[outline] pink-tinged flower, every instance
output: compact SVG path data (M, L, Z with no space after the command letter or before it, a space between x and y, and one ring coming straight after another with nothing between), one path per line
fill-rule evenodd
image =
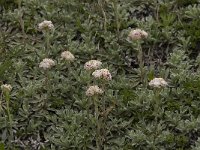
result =
M111 80L112 78L112 76L108 69L99 69L101 70L97 70L92 73L92 74L95 78L99 78L107 80Z
M143 39L148 37L148 33L143 30L139 29L134 29L133 31L132 29L128 36L130 40L138 40Z
M99 68L100 68L100 67L102 64L102 62L97 60L91 60L87 62L86 62L84 66L84 69L87 70L95 70Z

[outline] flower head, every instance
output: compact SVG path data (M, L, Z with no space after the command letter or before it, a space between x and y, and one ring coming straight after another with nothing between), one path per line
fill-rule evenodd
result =
M39 31L40 30L46 30L44 31L49 30L53 30L54 28L54 26L52 22L50 21L44 20L44 21L38 24Z
M94 68L94 70L99 68L102 64L102 62L97 60L91 60L87 62L86 62L84 66L84 69L87 70L93 70Z
M54 66L55 66L55 63L52 59L46 58L41 61L43 62L40 62L39 67L44 69L45 70L49 69Z
M88 96L100 95L103 94L103 90L96 85L92 86L91 86L87 89L86 94Z
M92 73L92 75L96 78L101 78L107 80L111 80L112 78L111 74L108 69L99 69L101 70L97 70Z
M130 40L138 40L143 39L148 37L148 33L143 30L139 29L134 29L133 31L132 29L128 36Z
M9 84L5 84L1 85L1 87L2 91L6 92L10 92L12 90L12 86Z
M68 51L65 51L61 53L61 58L66 60L69 61L73 61L75 58L73 54L72 53Z
M162 78L155 78L149 82L149 86L158 88L165 87L169 84Z

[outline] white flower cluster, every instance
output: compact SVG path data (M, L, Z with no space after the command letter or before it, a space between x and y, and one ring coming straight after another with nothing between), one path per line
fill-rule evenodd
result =
M157 88L165 87L169 84L162 78L155 78L149 82L149 86Z
M134 29L136 30L131 30L131 31L128 36L130 40L139 40L145 38L149 37L148 36L148 33L143 30L139 29Z
M43 22L39 23L38 27L40 31L41 30L53 30L54 28L54 26L52 22L50 21L44 20Z
M92 76L96 77L95 78L107 80L111 80L112 78L111 74L108 69L101 69L97 70L96 69L100 68L102 64L102 62L98 60L91 60L87 62L86 62L84 66L85 71L86 70L96 70L93 73L92 72ZM103 92L103 90L96 85L94 86L90 86L86 92L87 97L88 96L92 96L96 94L96 95L104 93Z
M52 59L46 58L41 61L43 62L40 62L39 67L44 69L45 70L52 68L54 65L55 67L55 63Z
M87 89L86 94L88 96L101 95L103 92L103 90L96 85L92 86L91 86Z
M1 85L1 87L2 91L6 92L10 92L12 90L12 86L9 84L5 84Z
M108 69L99 69L101 70L97 70L92 73L92 75L96 78L101 78L107 80L111 80L112 78L111 74Z
M102 64L102 62L97 60L91 60L87 62L86 62L84 66L84 69L87 70L93 70L94 69L95 70L99 68L100 68L100 67Z
M66 60L69 61L73 61L75 58L73 54L72 53L68 51L65 51L61 53L61 58Z

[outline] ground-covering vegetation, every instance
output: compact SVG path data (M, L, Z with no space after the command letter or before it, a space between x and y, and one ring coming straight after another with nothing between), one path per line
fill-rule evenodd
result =
M0 0L0 78L1 86L0 109L0 150L8 149L13 150L34 150L38 149L43 150L78 150L168 150L200 150L200 54L200 0L194 0ZM44 20L48 20L45 25Z

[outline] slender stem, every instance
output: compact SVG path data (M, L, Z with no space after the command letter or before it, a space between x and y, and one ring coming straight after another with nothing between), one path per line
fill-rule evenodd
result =
M0 96L0 111L1 113L3 109L2 105L3 93L3 91Z
M24 40L26 36L25 32L24 23L22 16L23 16L22 11L21 9L20 12L21 13L20 16L20 23L23 35Z
M102 135L102 143L106 142L105 141L105 128L106 120L106 116L103 116L101 121ZM104 96L102 99L102 108L103 112L102 110L103 114L106 113L106 101ZM103 81L102 83L102 87L105 92L106 90L105 91L106 88L106 81Z
M103 15L104 19L104 31L107 31L107 19L106 14L103 8L103 6L102 2L103 4L102 0L98 0L99 5Z
M9 139L10 143L13 139L13 135L12 126L12 119L10 111L10 105L9 107L10 99L9 92L6 91L5 94L6 104L8 117L10 130L10 141Z
M156 89L154 90L155 98L154 112L156 112L155 120L155 124L154 139L154 149L156 149L156 145L155 142L157 134L158 124L158 118L159 112L160 108L159 110L160 104L160 100L161 102L160 95L160 89Z
M87 119L89 119L89 108L90 104L89 106L89 100L87 99L86 109L87 115ZM89 129L89 126L88 127Z
M86 114L87 112L86 117L87 115L86 122L87 124L86 125L88 132L90 129L90 121L89 108L90 104L89 106L89 99L87 99L86 108ZM88 149L87 148L87 142L88 144L87 139L88 138L84 138L85 142L84 140L84 150Z
M49 56L50 48L50 36L49 31L46 31L45 34L45 41L46 47L45 51L46 57Z
M99 113L97 101L97 97L94 97L95 112L95 116L97 129L96 134L96 142L97 150L101 150L100 141L100 126L99 117Z
M26 35L24 25L23 14L21 4L21 0L18 0L18 9L20 12L19 21L21 28L23 36L23 42L25 45L25 41Z
M159 22L159 4L157 4L156 7L156 21Z
M138 41L137 45L138 47L138 57L139 65L141 76L141 82L144 83L144 71L143 70L144 66L143 57L143 53L141 45L142 44Z
M86 108L86 127L89 132L89 120L90 122L89 113L89 102L88 104L89 99L87 99ZM83 150L87 150L87 146L88 144L86 136L84 139L84 143Z
M48 98L50 94L50 83L49 79L50 81L49 74L49 70L46 70L45 73L45 83L47 92L47 96L44 101L44 106L46 107L47 106Z
M113 3L114 7L115 17L116 22L117 34L119 40L119 31L120 27L119 16L118 8L117 1L114 1L114 5Z
M103 112L107 111L106 110L106 104L105 97L103 97L102 102L103 102L102 106L103 108ZM106 88L106 81L102 81L102 87L105 92L106 90L105 91Z

